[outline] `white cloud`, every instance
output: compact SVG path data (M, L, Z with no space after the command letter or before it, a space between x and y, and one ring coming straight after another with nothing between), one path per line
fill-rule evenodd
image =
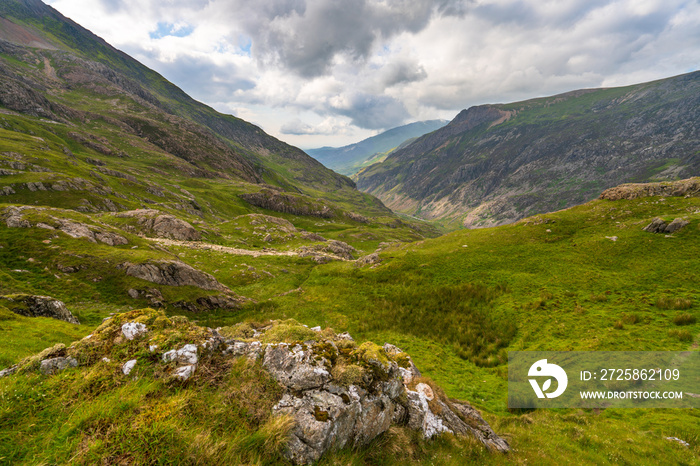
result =
M470 105L518 100L581 88L629 84L666 77L697 69L700 62L700 5L698 0L348 0L167 0L50 0L50 5L161 73L196 98L223 110L235 111L238 116L248 117L272 134L304 147L326 144L340 146L374 134L377 130L417 119L450 118Z

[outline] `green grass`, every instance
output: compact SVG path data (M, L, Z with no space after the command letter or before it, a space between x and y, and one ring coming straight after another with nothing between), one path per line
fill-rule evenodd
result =
M445 437L429 443L406 431L394 429L365 450L336 452L321 463L378 464L458 464L468 460L491 464L567 461L594 463L622 462L698 464L698 416L691 411L674 410L541 410L524 414L510 413L506 405L507 367L501 359L507 350L687 350L700 335L696 309L699 239L697 211L700 200L668 198L663 202L652 198L633 201L598 201L560 212L516 224L492 229L461 231L430 240L395 245L381 253L382 263L373 269L340 262L319 266L306 258L238 256L186 248L172 248L172 253L201 269L209 271L236 292L255 299L235 312L216 311L208 314L186 314L211 328L249 320L288 319L349 332L357 339L394 343L410 354L422 372L442 386L448 396L468 400L480 409L493 427L510 441L516 451L508 456L493 456L467 441ZM51 344L70 341L88 333L108 313L136 304L122 290L135 284L113 277L111 285L90 282L96 271L81 271L62 289L41 269L66 249L106 260L138 254L145 258L164 253L147 249L147 241L133 236L138 249L99 247L77 239L51 239L61 250L44 249L45 231L0 229L6 234L0 256L6 267L27 267L30 271L4 286L9 288L22 284L36 292L48 290L74 305L78 316L93 324L77 327L50 320L36 337L24 337L33 320L21 317L0 321L5 336L26 341L21 346L0 346L1 360L8 365ZM99 455L116 459L127 453L111 445L115 441L135 443L134 432L125 426L136 423L135 405L145 402L148 413L166 408L149 399L168 404L176 397L162 386L142 382L106 389L97 399L111 410L97 414L89 401L73 404L76 419L92 418L88 449L58 426L52 428L50 441L2 454L21 462L32 456L50 462L80 451L85 463ZM143 455L160 455L165 447L189 455L198 435L190 426L202 421L186 413L142 428L155 445ZM641 231L653 216L678 216L684 212L691 224L670 238ZM212 446L222 441L236 442L213 429L204 445L215 454L197 458L223 458L254 461L237 450L228 457ZM665 439L671 435L691 443L688 450ZM80 299L88 289L97 298L94 305ZM116 399L133 400L118 412ZM204 400L215 400L216 390L206 391ZM38 257L40 264L25 262L29 255ZM25 434L28 442L36 435L31 429ZM101 274L110 270L97 262ZM32 393L28 384L18 391ZM59 333L64 326L75 333ZM618 235L616 243L604 237Z

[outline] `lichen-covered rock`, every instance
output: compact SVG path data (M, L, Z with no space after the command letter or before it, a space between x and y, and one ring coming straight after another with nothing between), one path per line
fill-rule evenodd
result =
M50 375L68 368L78 367L78 362L75 358L71 357L56 357L58 358L45 359L40 362L40 370L43 374Z
M136 264L128 262L122 264L118 267L124 270L127 275L142 279L157 284L172 286L194 286L206 290L230 291L227 287L218 282L212 275L198 270L180 261L162 261L158 262Z
M121 328L122 333L127 340L133 340L144 334L148 332L147 326L145 324L137 322L128 322L123 324Z
M668 182L646 183L625 184L605 190L600 196L601 199L611 200L634 199L650 196L672 196L679 197L696 196L700 195L700 177Z
M370 254L362 257L357 260L357 264L360 266L371 265L375 265L381 263L381 259L379 255L376 253L372 253Z
M680 218L675 218L666 228L666 232L667 234L671 234L683 228L689 224L690 222L684 219Z
M164 362L169 362L174 361L180 364L193 365L198 364L198 350L196 344L188 344L177 350L172 350L164 353L162 357Z
M172 215L168 214L164 214L157 210L151 209L137 209L116 214L116 217L125 218L136 218L139 225L157 237L188 241L195 241L201 239L201 233L194 228L191 224Z
M31 226L30 222L24 219L20 209L15 207L11 207L5 210L5 222L7 227L12 228L30 228Z
M14 313L30 317L48 317L68 322L77 325L81 323L78 320L67 308L63 302L48 296L43 296L19 294L14 295L0 296L0 302Z
M128 244L128 240L124 237L118 234L93 225L89 225L66 218L58 218L51 215L47 215L49 223L53 223L53 226L43 222L38 222L35 226L39 228L58 230L74 238L85 238L92 242L101 242L113 246L124 245ZM32 224L24 218L23 211L27 210L52 212L58 214L64 212L60 209L38 208L27 206L20 207L9 207L4 213L6 225L11 228L31 228Z
M182 381L186 381L195 373L196 369L196 365L192 364L189 365L181 366L176 369L173 373L173 377Z
M315 353L299 344L291 346L283 342L278 345L269 345L264 352L263 361L263 366L277 379L279 383L292 390L305 390L320 387L331 379L331 375L323 364L314 359Z

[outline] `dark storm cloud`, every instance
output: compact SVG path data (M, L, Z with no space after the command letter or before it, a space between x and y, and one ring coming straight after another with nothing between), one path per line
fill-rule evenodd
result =
M365 0L321 0L310 2L298 0L268 0L245 9L243 17L237 12L253 41L253 52L262 62L277 66L281 65L303 77L313 77L325 74L336 56L343 55L355 61L366 59L379 39L387 40L403 32L416 33L424 29L434 15L461 15L465 10L465 0L388 0L381 2Z

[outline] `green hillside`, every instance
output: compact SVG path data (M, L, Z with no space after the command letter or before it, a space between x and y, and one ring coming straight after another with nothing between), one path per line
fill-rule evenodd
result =
M509 413L506 404L506 350L696 350L700 335L697 306L700 205L699 197L655 197L616 200L598 200L569 210L529 218L516 224L496 228L456 232L439 238L391 246L380 253L381 263L370 267L342 261L319 265L288 257L245 257L211 251L201 252L182 247L169 247L170 252L192 258L199 267L210 272L241 295L256 299L235 312L219 311L189 316L210 327L291 317L310 326L331 327L380 344L389 341L410 353L421 371L443 386L448 396L471 401L515 450L505 456L488 454L465 441L447 438L432 442L421 441L405 450L406 432L381 437L382 450L343 451L324 459L323 464L342 462L375 464L401 462L459 464L468 457L485 463L560 462L606 463L611 462L697 464L700 435L696 410L543 410ZM104 284L93 284L89 278L102 271L85 270L70 277L76 298L59 291L49 273L41 270L62 252L90 245L85 239L55 239L60 249L7 253L9 247L36 248L53 235L44 229L19 240L17 229L3 228L3 270L25 267L29 273L7 273L6 283L21 291L52 293L64 299L84 324L78 327L35 319L42 330L35 338L27 329L36 325L22 317L4 320L2 341L22 341L21 348L2 346L2 358L8 365L51 344L70 341L91 332L107 312L128 309L139 302ZM5 445L27 445L12 451L12 458L28 460L27 453L47 461L65 461L83 440L93 450L95 439L70 428L69 416L83 405L77 398L75 408L47 411L32 403L28 387L37 383L85 391L68 375L50 379L0 378L1 393L27 393L25 401L5 405L0 421L8 435ZM163 403L178 403L183 395L194 410L196 383L178 395L148 381L112 386L109 376L98 400L110 407L116 397L128 397L132 406L151 397L163 397ZM54 430L50 436L31 432L35 417L17 418L17 409L56 415L67 428ZM690 224L670 236L641 230L657 216L667 220L684 217ZM95 407L94 416L110 416L115 428L130 420ZM104 246L99 256L135 255L132 250ZM164 435L156 423L142 428L149 435ZM137 457L147 462L169 442ZM689 449L665 439L674 436L690 443ZM61 397L60 390L52 390L47 406ZM89 294L96 306L77 300ZM214 437L201 440L213 449ZM73 447L57 447L66 438ZM148 239L138 243L146 254ZM183 314L181 310L168 307L165 312ZM197 417L179 418L185 422L197 422ZM40 259L28 265L29 255ZM49 448L38 455L41 444Z

